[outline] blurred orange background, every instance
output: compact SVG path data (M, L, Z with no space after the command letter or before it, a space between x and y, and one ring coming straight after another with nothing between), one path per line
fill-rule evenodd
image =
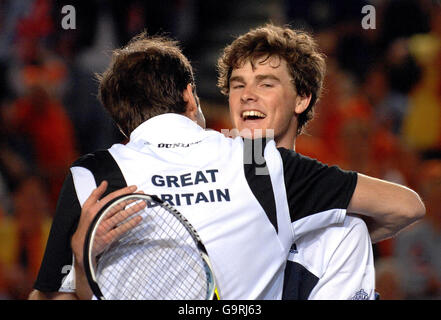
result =
M286 24L313 32L327 58L327 73L324 92L316 109L315 118L297 141L296 150L320 161L406 185L419 192L428 208L426 218L397 236L374 246L378 291L383 299L441 299L441 7L439 1L415 0L360 1L356 0L327 1L323 0L296 1L282 0L265 2L254 0L211 2L201 0L123 1L97 1L5 0L0 2L0 299L26 299L38 271L61 185L70 165L78 156L98 149L107 148L123 139L96 98L97 88L94 73L103 71L109 61L109 51L124 44L134 35L145 29L150 33L165 32L180 41L185 54L189 57L195 69L198 91L208 127L218 130L231 128L227 102L216 87L216 61L223 47L240 34L269 21L278 24ZM364 29L361 22L366 15L361 8L371 4L375 10L375 29ZM64 5L72 5L75 11L75 29L63 29Z

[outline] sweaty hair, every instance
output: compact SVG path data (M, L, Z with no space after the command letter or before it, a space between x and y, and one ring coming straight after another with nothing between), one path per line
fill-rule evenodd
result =
M186 103L183 98L183 92L189 83L194 85L194 78L191 65L178 46L177 42L163 36L148 36L145 32L133 38L125 47L113 51L111 63L105 72L97 76L99 81L98 98L122 131L127 136L138 126L143 122L157 115L168 113L186 113Z
M297 134L301 133L303 128L307 122L313 118L313 108L320 96L326 69L325 60L324 55L318 51L318 47L314 39L307 32L295 30L287 27L279 27L271 24L267 24L262 27L254 29L236 39L228 46L224 50L221 56L218 60L217 68L218 72L218 86L224 95L229 95L229 82L233 69L239 68L249 60L253 67L257 61L264 63L271 57L278 57L283 59L287 62L288 70L293 80L293 84L297 94L303 97L311 95L311 100L306 110L298 116L298 123Z

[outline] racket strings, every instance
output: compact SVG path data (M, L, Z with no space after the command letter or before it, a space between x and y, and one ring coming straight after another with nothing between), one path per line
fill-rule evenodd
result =
M98 285L106 299L205 299L207 292L207 279L205 263L201 257L196 243L187 229L177 218L166 209L160 206L152 207L148 207L129 217L128 221L137 215L142 216L142 221L116 241L109 245L105 251L100 255L95 271ZM112 215L118 214L112 211Z

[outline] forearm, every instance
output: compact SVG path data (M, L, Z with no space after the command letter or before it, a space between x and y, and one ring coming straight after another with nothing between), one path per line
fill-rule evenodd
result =
M88 300L92 299L93 294L88 283L88 281L84 271L84 268L77 263L75 263L75 278L76 294L79 300Z
M109 201L121 195L135 192L137 188L136 186L131 186L117 190L102 198L103 195L107 187L107 182L103 181L91 194L84 203L82 209L80 220L77 228L71 239L71 246L74 257L75 280L76 294L80 300L89 300L94 296L90 288L83 266L83 250L86 234L89 227L95 216L104 205Z
M358 179L357 186L348 208L348 212L356 213L362 216L368 226L372 242L377 242L394 236L406 227L423 217L425 213L425 207L417 193L407 187L377 179L359 174Z
M83 234L78 232L78 229L74 234L71 241L71 247L74 254L73 265L73 270L70 271L74 273L75 291L77 296L79 300L90 300L93 295L89 286L86 275L84 270L83 259L83 253L82 249L84 242L84 238Z
M354 215L359 217L364 220L367 226L371 241L374 244L392 237L394 236L401 230L406 227L400 228L395 225L388 225L382 224L370 217L356 214ZM400 229L397 231L395 230Z

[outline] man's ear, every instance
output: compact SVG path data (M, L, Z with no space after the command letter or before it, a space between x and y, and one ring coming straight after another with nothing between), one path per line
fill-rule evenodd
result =
M296 114L300 114L305 111L308 107L310 103L311 99L311 94L303 96L297 95L295 104L295 108L294 110Z
M186 88L184 89L183 94L183 99L186 103L186 110L185 115L191 118L192 118L192 114L196 113L198 107L197 106L196 98L193 93L193 88L191 84L188 84Z
M183 98L186 103L186 110L184 114L186 116L203 128L206 129L206 122L202 110L200 106L199 99L197 95L196 90L194 86L189 83L183 93Z

